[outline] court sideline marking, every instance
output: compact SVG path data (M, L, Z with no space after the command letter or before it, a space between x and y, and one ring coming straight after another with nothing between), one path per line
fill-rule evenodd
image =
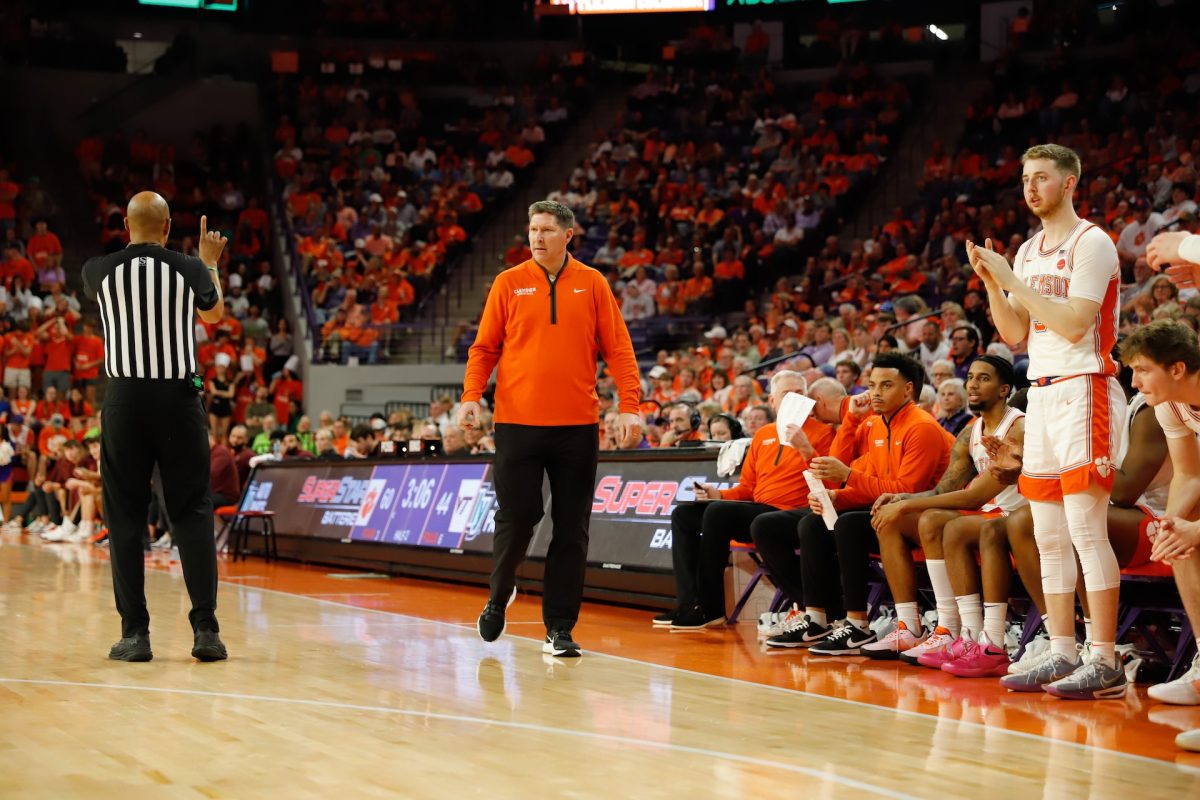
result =
M918 800L917 796L903 793L847 777L799 765L705 748L639 738L547 726L533 723L499 720L473 716L380 706L365 705L310 699L177 688L41 679L24 679L0 677L0 683L29 685L97 688L165 694L173 694L234 700L267 702L402 716L507 728L538 733L597 740L623 745L679 752L801 774L824 781L831 781L847 787L898 800Z
M650 662L589 649L588 654L652 668L670 671L792 695L797 695L917 718L933 723L946 718L917 711L873 704L861 701L809 692L805 690L789 688ZM1200 768L1132 753L1002 727L992 726L983 723L960 719L951 721L958 725L989 731L999 731L1005 734L1044 743L1053 743L1122 757L1161 767L1165 765L1186 772L1200 774ZM414 616L397 612L362 607L342 602L327 600L318 597L262 587L231 584L232 587L248 591L264 592L294 598L303 598L313 602L349 609L410 619L463 630L475 630L475 625L470 623L456 623ZM511 638L542 645L542 639L506 634ZM181 580L181 576L159 570L153 571Z

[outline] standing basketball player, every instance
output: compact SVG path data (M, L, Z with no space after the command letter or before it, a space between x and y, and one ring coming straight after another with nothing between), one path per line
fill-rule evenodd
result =
M582 652L570 635L578 617L587 562L588 532L598 456L599 402L596 390L597 355L602 353L619 389L621 447L633 447L641 440L640 377L631 341L617 302L603 274L575 260L566 251L575 231L572 209L556 202L542 201L530 205L528 235L533 258L501 273L493 283L467 364L457 425L467 431L479 425L479 401L494 367L498 367L494 414L496 451L494 477L498 505L489 600L478 620L478 630L484 641L494 641L504 632L506 607L515 595L516 572L544 510L543 477L549 475L553 534L546 557L542 614L548 632L542 650L553 656L578 657Z
M971 264L985 283L996 328L1011 346L1028 338L1030 387L1020 491L1029 500L1039 552L1052 654L1037 670L1002 678L1001 684L1015 691L1045 691L1073 700L1123 697L1128 685L1115 656L1116 617L1120 579L1117 560L1107 534L1107 513L1114 473L1113 463L1125 431L1126 402L1116 377L1118 369L1111 356L1117 333L1117 307L1120 273L1116 248L1105 231L1077 217L1071 201L1081 173L1079 157L1071 148L1050 144L1032 147L1023 154L1022 184L1028 208L1042 221L1042 231L1019 248L1013 266L991 249L966 244ZM1075 646L1073 594L1077 578L1075 551L1083 570L1095 636L1087 663L1081 663Z

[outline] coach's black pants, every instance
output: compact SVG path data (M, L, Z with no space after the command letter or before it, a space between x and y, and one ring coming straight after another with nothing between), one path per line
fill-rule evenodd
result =
M799 543L798 527L801 521L812 515L811 509L776 511L757 520L753 532L754 545L776 587L781 590L787 599L795 603L804 603L804 582L801 562L796 553Z
M548 474L551 496L552 535L546 558L543 584L543 619L548 629L572 630L578 618L586 569L590 519L598 458L598 424L571 426L530 426L498 422L495 427L494 480L498 505L495 520L493 567L490 583L492 602L506 603L515 585L516 570L525 557L535 528L544 515L543 476Z
M813 514L801 520L798 527L806 606L835 612L863 612L867 611L868 585L870 578L870 554L878 551L878 542L871 524L870 510L857 510L840 513L834 531L829 531L820 515Z
M144 591L143 541L151 492L151 475L156 462L160 468L166 506L192 607L189 617L194 630L218 630L216 616L217 569L210 496L210 458L207 440L207 417L199 395L183 380L110 379L106 388L102 420L101 472L104 512L108 524L114 588L124 636L148 632L149 618Z
M709 502L677 504L672 514L672 554L678 606L685 609L699 604L709 619L725 614L724 571L729 562L729 540L743 542L758 541L760 537L775 539L790 534L794 540L798 515L807 512L781 511L769 505L745 501L713 501Z

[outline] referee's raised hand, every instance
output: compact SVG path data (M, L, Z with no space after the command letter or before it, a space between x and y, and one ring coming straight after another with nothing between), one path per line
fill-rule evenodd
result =
M202 215L200 219L200 235L198 245L199 258L206 264L216 264L219 260L228 239L218 231L208 232L206 216Z

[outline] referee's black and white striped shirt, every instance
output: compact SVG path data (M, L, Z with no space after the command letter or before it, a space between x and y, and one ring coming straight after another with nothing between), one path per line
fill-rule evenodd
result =
M115 253L90 259L83 265L83 281L86 295L99 303L105 346L105 375L115 378L185 379L197 370L194 313L214 308L219 299L211 273L198 258L181 254L154 244L135 244Z

